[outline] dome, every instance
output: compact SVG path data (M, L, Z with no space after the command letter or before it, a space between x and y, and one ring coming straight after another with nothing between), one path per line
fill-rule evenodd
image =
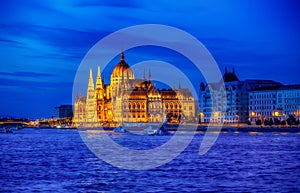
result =
M127 75L129 79L134 79L134 75L130 67L125 61L124 56L124 52L121 53L120 61L115 67L111 75L111 83L113 83L117 82L117 81L122 79L122 75L124 75L124 79L127 79Z

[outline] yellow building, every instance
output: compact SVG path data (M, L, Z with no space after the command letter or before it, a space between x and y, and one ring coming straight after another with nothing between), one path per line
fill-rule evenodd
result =
M74 106L74 121L77 126L90 127L103 125L104 126L114 126L125 123L148 122L162 123L166 118L169 122L174 122L178 123L184 121L195 120L195 104L193 96L188 89L183 89L179 87L178 89L164 89L160 90L156 88L152 82L151 73L149 70L148 81L145 76L145 71L142 79L135 79L133 72L125 60L124 52L122 52L119 63L115 66L110 79L111 84L105 85L100 73L100 68L99 66L96 81L96 87L94 87L93 78L91 69L88 82L87 97L77 96Z

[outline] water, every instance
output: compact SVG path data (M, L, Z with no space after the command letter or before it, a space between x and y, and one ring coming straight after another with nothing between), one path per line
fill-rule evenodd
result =
M25 129L11 134L0 134L0 156L1 160L0 183L0 192L45 192L49 191L58 192L180 192L220 191L225 192L300 192L300 134L294 133L280 134L264 133L253 135L246 133L222 133L211 150L203 156L198 155L199 146L204 134L197 134L192 142L182 154L169 163L154 169L143 171L133 171L116 168L102 161L91 152L82 141L76 130L43 130ZM134 149L144 149L148 146L152 148L168 140L171 136L146 136L115 134L108 134L118 143Z

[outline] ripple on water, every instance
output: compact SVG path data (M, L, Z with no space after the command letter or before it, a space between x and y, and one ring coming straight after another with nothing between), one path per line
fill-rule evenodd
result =
M95 192L99 191L116 192L169 192L188 191L195 192L204 191L247 192L251 191L266 192L299 192L300 176L300 166L299 162L300 154L300 135L296 133L283 134L261 133L257 134L241 133L221 133L217 141L208 153L202 156L197 155L204 133L197 133L191 143L182 154L170 162L160 167L144 171L128 171L113 167L97 158L83 143L77 131L71 130L35 130L25 129L10 135L0 135L1 163L0 178L0 191L7 192L44 192L48 191L61 192ZM127 134L123 135L116 135L109 133L112 139L119 144L132 149L151 149L167 142L173 136L148 136Z

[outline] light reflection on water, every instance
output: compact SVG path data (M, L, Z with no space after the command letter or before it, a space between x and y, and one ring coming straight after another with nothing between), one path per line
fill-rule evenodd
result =
M169 192L188 191L221 191L230 192L235 191L284 192L291 191L300 192L300 135L289 133L221 133L216 143L208 153L203 156L198 155L199 146L204 135L200 132L196 134L194 139L187 149L179 156L169 163L158 168L145 171L131 171L118 169L100 160L92 154L82 141L77 131L73 130L43 130L25 129L11 134L0 134L0 143L1 166L0 175L0 191L7 192L41 191L70 192L109 191L117 192L124 191L132 192L159 191ZM116 134L112 132L107 134L116 142L131 149L144 149L157 147L169 140L171 136L149 136L126 134ZM94 132L89 135L99 135Z

